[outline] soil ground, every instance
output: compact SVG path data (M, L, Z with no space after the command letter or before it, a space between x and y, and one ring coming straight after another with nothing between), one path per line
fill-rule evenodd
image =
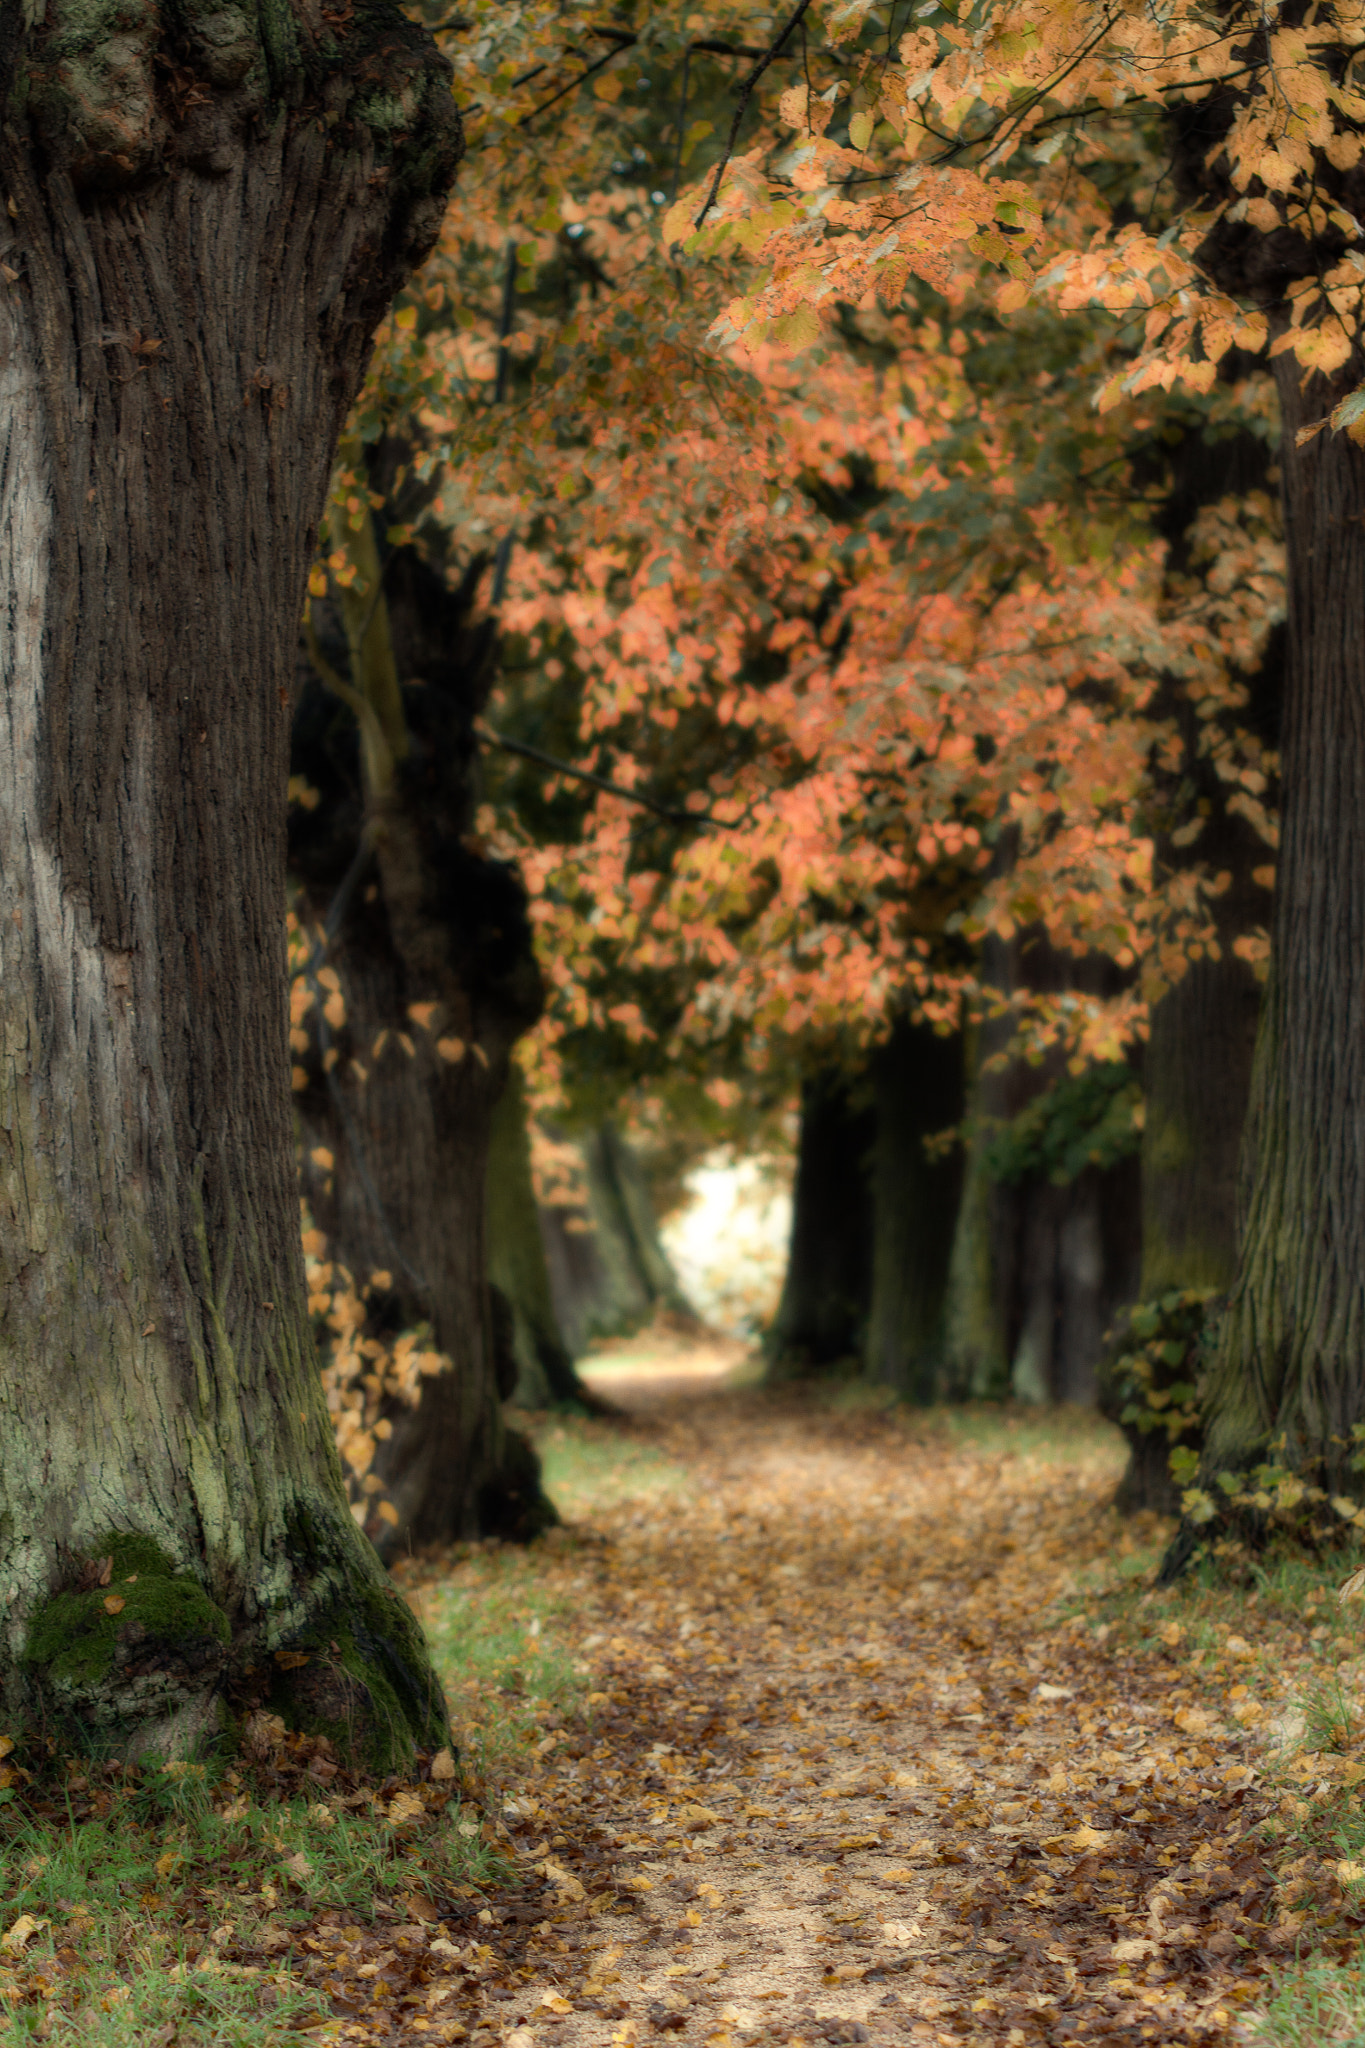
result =
M737 1349L660 1356L617 1352L592 1374L624 1420L577 1425L579 1441L632 1439L657 1465L652 1489L597 1492L535 1567L560 1601L556 1626L585 1675L587 1713L556 1720L500 1789L527 1890L482 1916L422 2034L489 2044L768 2043L1207 2043L1246 2037L1240 2017L1263 1989L1268 1959L1294 1942L1295 1916L1275 1913L1255 1825L1263 1811L1248 1716L1201 1705L1207 1693L1160 1643L1117 1648L1075 1606L1088 1578L1142 1565L1161 1529L1119 1524L1108 1507L1122 1461L1119 1439L1088 1418L926 1424L903 1412L736 1385ZM553 1459L555 1423L540 1433Z

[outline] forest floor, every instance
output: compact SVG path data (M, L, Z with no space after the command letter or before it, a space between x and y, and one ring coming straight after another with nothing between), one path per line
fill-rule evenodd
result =
M262 1724L239 1758L134 1770L23 1745L0 1764L0 2048L39 2038L101 2048L351 2048L618 2048L656 2042L723 2048L846 2042L1012 2048L1135 2042L1365 2048L1365 1811L1365 1659L1332 1590L1360 1553L1259 1560L1157 1589L1162 1524L1121 1524L1107 1504L1123 1460L1117 1433L1086 1413L888 1408L857 1387L763 1390L737 1345L668 1338L618 1347L590 1370L616 1418L528 1417L565 1525L528 1551L489 1542L403 1562L395 1574L422 1617L449 1695L460 1756L427 1757L414 1783L352 1784L314 1740Z
M744 1387L734 1351L686 1352L616 1353L593 1377L623 1420L541 1424L539 1441L568 1526L536 1555L477 1552L411 1566L404 1583L433 1624L495 1608L507 1633L496 1683L531 1712L534 1738L485 1757L483 1785L513 1838L524 1889L486 1906L423 2030L426 2038L571 2048L672 2039L687 2044L903 2043L1365 2042L1365 1985L1353 1968L1365 1883L1365 1828L1355 1796L1359 1671L1355 1642L1328 1627L1330 1587L1346 1566L1289 1564L1229 1593L1194 1580L1168 1594L1152 1584L1164 1526L1120 1523L1107 1505L1123 1461L1117 1434L1090 1416L888 1411L857 1397ZM488 1676L470 1675L453 1695L472 1763L488 1724Z

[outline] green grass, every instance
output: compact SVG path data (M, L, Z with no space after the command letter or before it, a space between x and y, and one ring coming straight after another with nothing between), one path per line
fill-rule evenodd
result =
M1031 1404L1011 1403L970 1403L927 1411L928 1416L944 1429L956 1446L990 1455L1013 1455L1041 1462L1075 1464L1095 1460L1114 1465L1116 1479L1126 1459L1126 1447L1120 1431L1092 1409L1069 1404L1043 1408Z
M536 1444L542 1460L543 1482L551 1498L569 1521L589 1516L595 1510L633 1501L648 1502L664 1497L680 1498L695 1484L687 1470L649 1444L605 1422L557 1416L535 1429Z
M1365 2048L1365 1972L1319 1959L1287 1972L1263 2010L1251 2020L1252 2040L1259 2048L1330 2048Z
M507 1862L453 1801L444 1815L422 1814L394 1823L381 1805L347 1808L319 1783L315 1797L256 1801L236 1772L211 1785L207 1767L123 1772L118 1767L68 1766L65 1787L57 1766L0 1812L0 2045L65 2038L112 2048L160 2042L238 2048L292 2040L323 2021L316 1994L293 1978L286 1953L296 1934L329 1913L366 1925L376 1922L378 1906L399 1919L414 1896L436 1908L508 1875Z

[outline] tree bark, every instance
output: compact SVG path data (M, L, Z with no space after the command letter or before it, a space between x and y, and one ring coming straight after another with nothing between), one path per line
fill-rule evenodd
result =
M556 1402L587 1402L589 1392L579 1381L556 1317L534 1188L524 1086L518 1066L513 1061L504 1090L494 1108L487 1171L486 1201L489 1281L505 1306L508 1344L515 1373L514 1396L520 1406L538 1409Z
M493 1107L506 1082L511 1046L539 1014L541 991L521 884L513 869L483 856L470 842L478 791L474 722L494 677L492 623L470 620L470 589L452 586L411 547L384 564L380 591L360 597L365 643L352 651L352 670L378 665L390 678L405 750L389 787L377 796L361 766L366 744L353 715L314 679L305 685L296 717L293 763L323 799L291 817L291 864L313 918L323 922L372 831L376 858L346 907L326 957L339 978L346 1019L333 1035L304 1035L306 1084L297 1095L303 1195L333 1257L360 1283L383 1271L390 1283L370 1297L370 1327L390 1334L425 1323L451 1367L422 1381L419 1404L388 1401L372 1471L399 1520L365 1524L381 1552L490 1534L527 1538L555 1518L539 1489L533 1452L503 1421L497 1348L487 1285L485 1192Z
M837 1068L825 1068L803 1081L789 1253L781 1298L767 1346L772 1376L783 1379L847 1364L856 1370L861 1360L871 1286L872 1258L871 1159L875 1126L869 1086Z
M992 1194L990 1232L995 1326L1002 1335L1010 1391L1027 1402L1075 1401L1089 1406L1096 1401L1104 1338L1118 1310L1135 1297L1140 1253L1140 1203L1137 1159L1130 1156L1102 1169L1089 1166L1060 1186L1035 1172L998 1181ZM1114 969L1094 957L1078 963L1057 952L1041 933L1031 931L993 946L984 963L990 984L1007 994L1022 984L1037 989L1113 987ZM985 1131L988 1156L1035 1100L1066 1077L1065 1063L1055 1056L1037 1066L1019 1058L981 1072L977 1113ZM1009 1023L1003 1020L985 1027L996 1051L1008 1041Z
M1289 355L1276 362L1284 431L1281 462L1289 579L1287 667L1282 740L1282 825L1273 914L1271 971L1262 1004L1244 1156L1245 1218L1238 1272L1207 1391L1206 1477L1244 1469L1284 1437L1280 1459L1338 1491L1353 1483L1351 1429L1365 1418L1365 983L1359 969L1365 946L1365 640L1359 624L1365 601L1365 453L1346 435L1328 431L1296 448L1296 430L1319 419L1359 380L1359 364L1335 382L1304 375ZM1197 1538L1186 1526L1164 1567L1179 1570Z
M0 1280L3 1416L0 1426L0 1683L8 1708L78 1725L114 1750L180 1753L215 1724L229 1683L384 1763L446 1736L445 1710L416 1627L348 1513L307 1321L290 1124L283 915L289 680L304 583L338 432L362 376L375 321L436 234L460 142L445 72L426 36L380 0L339 31L285 11L167 18L138 7L74 40L68 11L55 6L30 30L11 8L0 43L4 263L18 278L0 287L0 855L7 899L0 927ZM120 1581L116 1618L95 1586L104 1559Z
M956 1142L946 1156L930 1157L924 1140L961 1122L964 1105L963 1049L961 1035L942 1036L928 1025L897 1018L888 1042L874 1053L871 1066L876 1126L871 1161L872 1281L864 1355L865 1377L895 1389L901 1397L927 1405L942 1393L948 1273L962 1182L962 1154Z

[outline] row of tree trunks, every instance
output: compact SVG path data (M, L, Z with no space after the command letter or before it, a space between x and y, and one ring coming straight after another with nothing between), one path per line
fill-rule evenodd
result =
M960 1196L961 1162L956 1148L931 1153L925 1142L960 1122L963 1104L962 1041L900 1017L862 1075L830 1068L810 1076L803 1087L790 1245L783 1291L767 1346L771 1376L781 1378L836 1370L861 1374L910 1400L930 1401L941 1392L948 1266Z
M629 1334L661 1314L693 1327L697 1320L662 1245L647 1176L633 1145L612 1121L604 1121L577 1138L587 1195L583 1204L543 1206L541 1222L555 1316L571 1357L581 1356L595 1340Z

